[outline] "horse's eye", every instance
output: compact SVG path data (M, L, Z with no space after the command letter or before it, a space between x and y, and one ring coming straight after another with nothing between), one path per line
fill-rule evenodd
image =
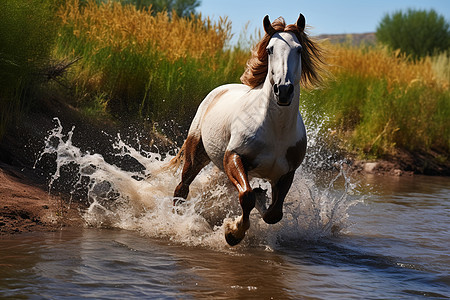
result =
M298 54L301 54L302 52L302 47L301 46L296 49Z
M273 47L270 47L266 48L266 50L269 55L273 54Z

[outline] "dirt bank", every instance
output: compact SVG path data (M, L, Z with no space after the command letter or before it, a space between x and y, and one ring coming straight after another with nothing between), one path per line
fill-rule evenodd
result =
M404 150L398 149L395 154L383 158L385 159L373 160L363 160L353 159L350 164L352 173L365 174L391 175L394 176L410 176L415 174L437 176L450 176L450 162L447 158L447 154L434 151L430 151L427 153L419 153L421 152L412 153Z
M81 227L84 223L81 217L78 204L69 205L57 197L53 196L21 175L20 171L0 163L0 235L34 231L54 231L66 226L73 226Z

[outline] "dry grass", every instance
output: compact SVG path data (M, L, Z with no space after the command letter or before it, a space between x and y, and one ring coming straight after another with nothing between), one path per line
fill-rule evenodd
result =
M415 62L410 59L399 51L390 51L385 47L380 46L374 47L351 47L339 45L328 45L329 60L332 74L338 74L344 72L348 72L363 78L384 78L390 86L396 84L404 84L408 85L415 84L421 84L431 88L441 88L448 89L449 85L448 80L436 74L432 59L428 57Z
M90 41L95 43L97 51L104 47L111 47L117 49L132 47L134 51L145 53L149 48L154 48L164 53L168 59L173 60L189 57L198 58L205 56L212 56L223 49L226 42L230 37L231 24L226 18L222 18L215 24L208 18L195 17L189 18L180 18L174 12L170 19L166 12L161 12L152 17L150 9L138 10L135 6L129 5L124 6L117 2L108 2L97 5L94 0L89 0L86 6L80 6L79 0L69 0L60 8L58 13L64 24L73 26L73 34L78 37L82 35Z
M225 83L237 82L244 69L248 53L238 49L231 50L225 46L231 36L231 24L225 17L216 22L200 16L181 18L172 13L171 17L164 11L152 16L151 9L138 10L133 6L112 2L98 4L92 0L80 6L80 0L67 0L59 9L58 14L63 24L55 54L62 57L83 57L73 69L74 76L70 79L76 87L77 97L91 109L104 107L111 115L150 119L161 123L170 118L184 123L191 118L201 100L214 88ZM90 102L98 103L90 106Z

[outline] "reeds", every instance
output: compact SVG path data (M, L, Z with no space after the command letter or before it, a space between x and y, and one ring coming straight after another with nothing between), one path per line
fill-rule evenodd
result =
M178 17L174 11L169 18L168 12L160 12L153 16L151 12L151 8L139 10L134 5L125 5L112 1L99 4L95 1L89 0L85 6L80 6L79 0L68 0L59 10L58 14L66 26L72 27L74 36L78 38L83 37L89 42L95 44L95 51L108 47L118 50L126 48L131 48L138 53L146 54L149 48L162 52L167 59L174 60L187 57L194 58L200 58L204 56L211 56L224 48L225 42L230 38L231 23L225 18L221 18L216 24L208 18L193 16L189 18Z

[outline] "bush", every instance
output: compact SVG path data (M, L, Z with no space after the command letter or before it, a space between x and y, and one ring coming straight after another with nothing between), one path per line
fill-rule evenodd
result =
M393 15L386 14L382 19L376 30L376 36L378 40L395 50L399 49L404 53L411 56L415 59L447 50L450 46L450 35L449 24L442 15L438 15L434 10L427 11L423 10L415 10L409 9L406 13L399 11L392 14Z

